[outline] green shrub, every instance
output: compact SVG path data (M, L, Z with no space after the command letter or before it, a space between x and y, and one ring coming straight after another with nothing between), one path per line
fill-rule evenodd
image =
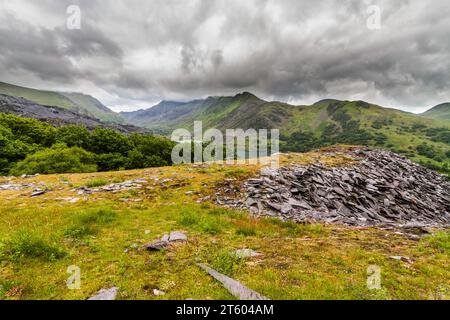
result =
M40 236L26 231L20 231L15 234L9 239L1 243L0 248L0 259L16 261L23 258L28 258L41 259L47 261L52 261L64 257L65 255L64 251L59 247L48 243Z
M78 147L69 148L63 144L58 144L50 148L39 151L32 155L27 156L26 159L16 164L16 166L11 170L11 174L15 175L30 174L34 174L38 173L42 174L63 173L95 172L97 168L95 162L94 155Z

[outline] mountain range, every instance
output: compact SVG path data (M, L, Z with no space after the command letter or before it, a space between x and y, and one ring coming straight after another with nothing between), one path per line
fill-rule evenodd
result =
M31 117L45 120L49 114L42 111L57 107L59 114L52 112L50 122L55 123L54 118L62 117L64 110L87 118L93 126L111 124L129 124L147 129L153 132L168 136L176 128L192 129L195 121L202 121L204 129L211 128L226 129L239 128L246 129L251 128L280 129L281 147L283 151L303 151L326 145L337 144L356 144L376 146L400 153L412 159L438 169L447 170L450 165L450 103L443 103L421 114L414 114L361 101L344 101L332 99L322 100L312 105L293 105L281 102L271 102L263 100L247 91L234 96L219 96L185 102L164 101L149 109L130 112L115 113L93 97L79 93L67 93L30 89L0 82L0 94L28 100L16 114L30 116L25 110L29 109L34 105L33 112L44 113L41 118L36 114ZM6 104L0 105L0 112L6 112ZM18 100L8 99L13 102L17 105ZM36 104L44 108L36 108Z

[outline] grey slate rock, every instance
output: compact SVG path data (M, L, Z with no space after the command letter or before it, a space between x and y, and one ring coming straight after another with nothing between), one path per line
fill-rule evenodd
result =
M298 222L315 222L338 223L357 226L437 227L450 227L450 182L443 176L392 152L364 148L347 152L343 155L358 161L348 166L328 167L319 163L310 165L294 164L277 169L263 170L260 177L256 177L246 180L231 196L223 197L220 192L216 194L216 203L229 208L248 209L253 215L260 216L278 217L284 220L292 220ZM258 208L254 207L257 201Z
M220 273L215 270L204 264L197 264L197 265L222 284L232 295L241 300L270 300L259 293L248 288L238 281L228 277Z

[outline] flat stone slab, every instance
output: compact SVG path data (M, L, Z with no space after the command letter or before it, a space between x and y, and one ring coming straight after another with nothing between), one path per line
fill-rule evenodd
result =
M171 244L177 242L187 242L188 238L187 239L187 235L182 232L178 231L174 231L176 232L171 232L170 234L166 234L160 239L162 240L147 245L145 246L147 250L152 251L158 251L162 250L166 248Z
M47 192L44 190L34 190L36 191L32 192L31 197L36 197L44 194Z
M162 237L161 241L171 242L175 242L180 241L184 242L188 240L187 236L183 232L177 231L173 232L169 233L171 234L167 234Z
M205 264L198 263L197 265L222 284L232 295L241 300L269 300L269 299L245 286L238 281L228 277L222 274L211 268Z
M115 300L118 292L118 288L117 287L113 287L109 289L103 289L99 291L96 295L88 299L89 300Z

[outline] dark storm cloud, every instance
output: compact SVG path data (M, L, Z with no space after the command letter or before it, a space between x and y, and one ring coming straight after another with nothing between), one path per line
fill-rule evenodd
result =
M123 54L121 48L92 25L85 24L79 32L73 32L63 27L57 27L53 29L49 29L42 27L34 27L10 15L3 17L0 27L0 45L2 49L0 53L2 70L14 72L14 70L24 70L37 75L43 80L52 80L72 82L81 76L87 76L91 74L90 70L84 70L77 66L76 60L87 57L99 56L120 61Z
M18 0L13 3L0 0L0 47L0 66L6 79L17 79L26 84L27 77L38 77L50 88L61 83L73 83L73 90L77 90L77 82L90 82L93 88L105 90L108 103L128 101L131 106L134 100L151 102L161 99L191 99L211 95L230 94L245 90L252 91L265 98L297 102L309 102L326 97L345 99L360 99L410 110L426 107L450 99L450 41L448 36L450 3L444 0L427 3L417 0L389 1L385 0L359 1L303 1L295 0L273 1L234 1L228 0L158 1L45 1L39 2ZM65 26L67 5L78 4L82 11L82 30L68 30ZM367 27L369 5L377 5L381 10L381 28L373 31ZM38 16L30 14L33 10L39 12Z

